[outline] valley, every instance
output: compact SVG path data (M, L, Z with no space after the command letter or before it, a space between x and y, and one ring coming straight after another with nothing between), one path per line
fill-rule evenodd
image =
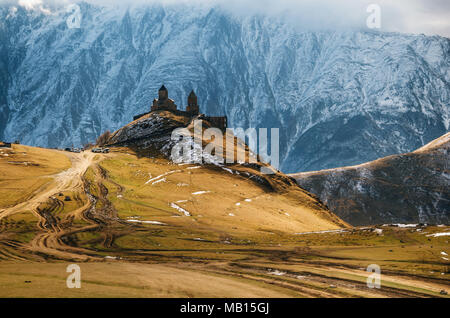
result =
M114 147L109 154L96 154L86 151L79 154L17 145L0 153L0 177L2 196L0 207L0 285L0 297L447 297L449 282L449 264L441 252L448 253L448 236L432 234L449 232L450 227L416 225L411 227L386 226L352 227L334 216L316 199L294 184L284 183L282 175L274 177L275 187L269 188L249 178L245 167L230 167L229 171L216 166L175 164L161 156L126 147ZM66 288L66 267L73 262L81 267L82 289ZM369 264L378 264L382 270L382 289L369 289L366 285Z

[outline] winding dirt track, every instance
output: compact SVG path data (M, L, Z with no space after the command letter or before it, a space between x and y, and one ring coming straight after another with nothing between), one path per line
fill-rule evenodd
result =
M63 225L69 222L77 215L82 216L92 208L92 201L83 202L83 206L67 215L62 221L56 216L64 207L64 203L56 198L57 194L65 192L81 193L85 193L85 184L83 176L89 167L95 163L95 157L100 158L98 155L90 152L85 152L80 154L72 153L65 153L69 158L72 164L72 167L58 174L54 175L54 181L39 191L30 199L15 206L0 211L0 220L9 216L26 211L31 211L38 219L38 227L41 231L28 245L22 247L31 251L53 256L57 258L68 259L87 260L91 258L96 259L96 257L88 256L89 251L82 249L69 246L63 243L62 238L63 236L77 232L97 228L96 223L75 231L67 231L68 226ZM40 208L43 204L51 202L48 207Z
M82 177L90 165L94 163L95 154L90 152L86 152L81 154L70 153L66 153L72 163L72 167L58 174L54 175L55 181L48 186L44 191L39 191L30 199L15 206L0 211L0 220L8 216L25 211L33 211L37 217L41 217L37 210L40 205L46 202L49 198L58 193L68 191L83 190L83 184Z

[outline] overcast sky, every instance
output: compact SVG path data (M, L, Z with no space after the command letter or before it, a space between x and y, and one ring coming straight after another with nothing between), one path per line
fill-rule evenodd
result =
M217 4L237 14L243 14L260 13L272 15L288 14L292 21L299 23L303 26L316 27L364 27L369 14L366 10L369 4L378 4L381 9L381 30L408 33L423 33L429 35L438 35L450 37L450 0L84 0L88 2L104 5L123 5L151 3L157 2L169 5L181 3L192 3L209 6ZM0 3L11 3L31 9L45 8L55 3L65 5L78 0L0 0Z

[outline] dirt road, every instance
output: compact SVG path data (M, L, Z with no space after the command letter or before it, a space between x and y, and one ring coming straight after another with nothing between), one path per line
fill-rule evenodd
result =
M0 220L18 213L30 211L39 219L37 225L41 232L26 246L21 246L29 250L64 259L79 259L86 260L90 258L83 253L85 250L68 246L62 242L62 238L68 231L61 226L61 220L53 215L56 210L61 209L64 203L55 197L60 193L68 192L77 193L85 193L84 186L83 176L89 167L94 164L97 160L101 160L101 156L90 152L84 152L79 154L66 152L64 154L69 157L72 167L60 173L53 176L54 181L37 191L33 197L26 201L9 208L0 211ZM71 213L70 218L78 214L82 214L90 208L91 204L90 200L86 200L85 204L79 209ZM48 208L41 208L41 206L50 203ZM86 227L88 229L95 227L94 225Z
M96 154L89 152L84 152L80 154L66 152L65 154L71 159L72 167L56 175L54 175L55 181L48 185L43 189L39 189L32 198L26 201L7 209L0 210L0 220L8 216L25 211L32 211L39 219L40 215L37 211L37 208L48 200L52 196L61 192L78 190L82 190L83 183L82 180L82 176L93 162Z

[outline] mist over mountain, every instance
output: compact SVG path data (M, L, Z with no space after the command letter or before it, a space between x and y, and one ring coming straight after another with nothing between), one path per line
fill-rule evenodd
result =
M110 8L81 3L82 20L79 28L69 29L65 20L72 14L62 10L49 13L4 5L0 7L0 139L15 140L34 146L57 147L82 144L93 140L105 130L114 130L131 121L134 115L148 111L162 83L169 89L169 96L183 109L191 89L196 90L202 113L228 116L230 127L253 127L280 128L281 170L288 172L315 170L357 164L389 155L412 151L449 131L450 79L450 40L444 37L375 32L366 30L345 31L303 30L282 17L267 16L259 14L235 15L217 7L148 5L128 9Z

